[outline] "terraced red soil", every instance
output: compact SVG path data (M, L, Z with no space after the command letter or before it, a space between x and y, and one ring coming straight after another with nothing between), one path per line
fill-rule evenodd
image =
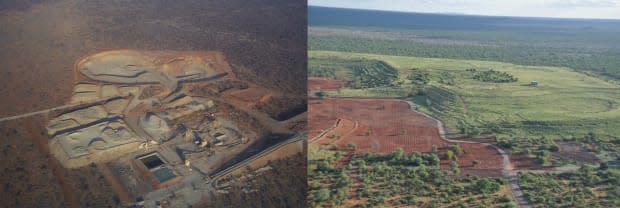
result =
M346 119L358 122L359 126L352 132L348 135L335 135L340 136L340 140L334 140L333 143L341 147L345 147L347 143L356 143L357 151L364 152L370 152L385 153L394 151L396 148L401 147L407 152L417 151L422 152L427 152L431 150L433 144L442 147L446 142L440 139L435 121L415 112L411 111L409 106L406 102L398 100L380 99L324 99L322 100L311 100L309 103L308 129L310 129L309 138L312 138L320 133L321 131L333 126L338 118Z
M351 120L347 119L338 119L337 122L336 127L331 130L326 132L314 141L315 143L325 145L330 143L330 142L339 140L340 138L345 137L352 133L357 127L357 123Z
M449 168L450 162L444 158L446 146L451 143L441 139L436 122L420 113L411 110L409 104L402 100L388 99L331 98L327 99L310 99L308 107L308 125L310 142L318 144L336 144L343 150L349 142L355 144L358 152L389 153L400 147L406 152L430 152L435 144L438 148L442 167ZM463 173L484 176L499 176L503 167L502 156L492 147L480 144L459 143L463 151L459 156L458 164ZM474 166L472 160L479 160L478 164ZM338 126L333 128L339 119ZM316 138L322 133L321 137Z
M530 157L525 154L520 154L518 155L511 155L510 158L512 163L516 170L517 169L538 170L551 169L548 167L544 167L536 163L535 158L536 157Z
M330 78L316 77L308 77L308 90L319 90L317 89L326 90L336 90L340 88L345 87L350 85L351 81L349 81L335 80Z

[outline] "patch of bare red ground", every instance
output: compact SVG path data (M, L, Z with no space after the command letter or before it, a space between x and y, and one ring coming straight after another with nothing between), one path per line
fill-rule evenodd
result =
M525 154L521 154L519 155L511 155L510 158L511 162L513 165L515 169L539 170L549 169L552 169L548 167L544 167L539 164L535 162L535 157L530 157Z
M367 152L386 153L391 152L400 147L407 152L419 151L420 152L429 152L433 145L442 146L447 143L440 139L435 121L424 116L416 112L411 111L409 106L405 101L390 99L325 99L321 100L313 100L309 102L309 119L310 138L317 135L323 130L333 126L338 118L342 118L358 122L358 127L353 131L347 135L337 135L341 138L331 142L343 148L349 143L355 144L358 152Z
M356 144L356 152L389 153L400 147L406 152L431 152L433 144L438 147L442 167L449 168L451 162L445 159L446 145L451 144L440 138L436 122L417 112L411 111L409 105L402 100L390 99L357 99L332 98L328 99L314 99L309 101L308 122L309 138L313 138L322 132L332 128L340 118L340 126L326 133L320 138L311 142L319 144L336 144L342 149L346 149L346 145L350 143ZM458 163L463 173L482 176L500 176L503 163L501 155L494 148L480 144L459 143L463 152L459 155ZM357 128L349 127L357 122ZM478 161L477 165L473 165L474 160ZM347 161L343 159L340 163Z
M457 162L461 170L462 174L467 174L481 176L501 176L501 171L503 167L503 159L500 153L492 147L486 145L466 143L459 143L462 151L457 157ZM446 158L445 153L447 149L441 147L439 152L441 161L441 168L450 168L451 161ZM474 160L478 161L477 165L472 164Z
M344 119L339 119L336 121L335 128L332 129L327 132L326 132L314 141L313 142L318 144L325 145L330 144L331 142L340 140L340 138L346 137L350 134L355 130L357 124L353 121L346 119L342 118Z
M337 90L337 89L350 86L351 82L352 81L335 80L330 78L316 77L308 77L308 90L319 90L317 89L324 90Z

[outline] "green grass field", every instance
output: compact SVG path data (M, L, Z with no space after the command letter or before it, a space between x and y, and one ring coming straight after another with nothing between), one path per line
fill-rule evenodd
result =
M464 129L468 132L481 133L489 132L512 135L517 137L538 136L544 135L554 138L580 137L591 131L599 135L613 137L620 132L620 109L618 105L620 101L620 85L589 75L566 68L537 66L525 66L499 62L394 56L324 51L309 51L310 62L328 59L352 60L367 59L383 61L398 70L400 84L391 89L344 89L331 96L391 96L398 97L407 96L414 86L406 78L414 68L427 70L431 76L426 95L410 97L419 105L420 109L443 121L450 132L459 133ZM491 69L508 73L519 79L517 82L503 83L482 82L471 78L471 73L465 70L469 68L484 70ZM447 73L455 80L451 85L439 83L441 72ZM528 86L534 79L540 84L536 87ZM323 63L309 63L310 66Z

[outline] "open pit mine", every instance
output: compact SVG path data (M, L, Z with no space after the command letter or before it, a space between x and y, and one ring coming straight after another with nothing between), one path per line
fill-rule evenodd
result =
M225 80L239 82L244 82L236 78L222 53L207 51L196 52L162 51L108 50L84 56L75 63L73 74L75 83L69 106L53 112L46 127L51 139L49 143L52 154L67 168L77 168L95 163L104 165L100 169L125 204L152 207L166 204L173 208L196 204L208 197L209 193L226 191L227 184L241 181L268 168L267 161L293 155L303 151L305 134L298 134L283 127L283 123L251 109L252 101L234 100L234 96L198 93L196 89L214 82ZM267 89L249 83L246 91L255 88L261 93ZM264 100L267 95L259 95L256 102ZM232 119L245 114L247 119ZM250 168L258 171L249 173Z

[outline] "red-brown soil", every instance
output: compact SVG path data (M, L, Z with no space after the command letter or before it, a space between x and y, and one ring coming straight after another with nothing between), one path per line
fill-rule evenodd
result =
M525 154L521 154L517 155L512 155L510 156L511 162L513 165L515 169L527 169L532 170L545 169L545 167L540 166L542 165L537 164L535 160L536 160L535 157L530 157Z
M308 77L308 90L319 90L317 89L324 90L336 90L340 88L349 86L351 83L351 81L335 80L330 78L316 77Z
M446 142L440 139L436 122L418 113L411 111L409 105L405 102L400 100L380 99L324 99L322 100L311 100L309 106L309 138L313 138L322 130L327 129L334 124L338 118L348 119L359 123L358 127L347 135L334 135L341 138L337 140L332 140L333 143L343 148L349 143L356 143L357 151L364 152L372 152L385 153L394 151L396 148L401 147L407 152L417 151L422 152L430 152L433 144L441 148ZM347 125L343 125L345 126L342 131L336 129L336 132L346 132ZM325 136L332 136L328 134Z
M335 144L341 149L345 149L348 143L356 144L356 152L390 153L400 146L405 152L431 152L433 144L438 147L442 167L448 168L451 162L445 159L446 146L450 143L440 138L437 123L433 120L417 112L411 110L409 104L402 100L390 99L356 99L332 98L328 99L309 99L308 120L308 137L310 142L323 145ZM494 148L480 144L460 143L462 151L458 158L459 167L464 170L463 173L482 176L500 176L503 163L501 155ZM479 161L477 165L472 165L474 160Z
M458 156L458 164L460 169L462 170L462 174L467 174L481 176L501 176L501 171L503 167L503 159L497 150L492 147L485 145L479 144L463 143L459 143L462 151ZM450 161L445 158L446 148L438 148L441 150L439 151L441 162L441 166L445 168L450 168ZM473 164L474 159L478 161L478 164L474 165Z
M318 134L316 139L312 140L312 142L323 145L329 144L333 141L340 140L340 138L345 137L346 137L352 133L357 128L359 124L357 122L347 119L338 119L334 127L335 127L319 136Z

